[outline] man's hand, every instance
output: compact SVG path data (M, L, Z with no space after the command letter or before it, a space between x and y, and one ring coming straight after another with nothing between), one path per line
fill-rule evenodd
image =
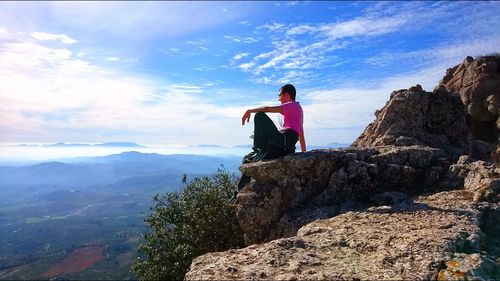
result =
M242 125L246 124L245 123L245 122L249 122L250 120L251 113L248 109L243 116L242 119Z

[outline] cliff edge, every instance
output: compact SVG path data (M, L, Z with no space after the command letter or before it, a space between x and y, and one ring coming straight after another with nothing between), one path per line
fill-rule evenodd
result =
M269 279L276 280L328 279L435 279L439 280L473 278L500 279L500 241L497 235L500 229L500 168L495 165L495 147L498 143L500 84L500 56L488 56L475 59L467 57L462 64L448 70L446 75L432 92L425 92L420 85L394 92L384 107L375 113L376 118L349 148L320 150L298 153L278 159L242 165L240 169L253 179L238 195L237 218L244 232L246 248L206 254L194 259L185 280Z

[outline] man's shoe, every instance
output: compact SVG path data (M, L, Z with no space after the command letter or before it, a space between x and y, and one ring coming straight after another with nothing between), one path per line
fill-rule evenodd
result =
M238 183L238 191L239 191L245 187L251 180L251 178L243 173L242 174L242 175Z
M230 199L228 203L229 205L234 204L237 202L237 196L238 192L235 191L233 194L233 195Z

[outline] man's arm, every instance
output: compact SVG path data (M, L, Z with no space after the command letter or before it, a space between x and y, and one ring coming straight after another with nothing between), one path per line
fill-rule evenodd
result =
M243 116L242 119L242 125L246 124L244 123L250 121L251 113L262 112L281 113L282 113L282 111L281 106L261 106L263 107L259 107L247 110Z
M306 152L306 143L304 135L304 134L303 130L302 132L299 136L299 141L301 148L301 152Z

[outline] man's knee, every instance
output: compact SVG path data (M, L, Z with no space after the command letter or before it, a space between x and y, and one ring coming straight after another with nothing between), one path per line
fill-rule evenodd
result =
M258 111L260 112L256 112L254 118L254 122L256 122L260 120L267 119L268 117L264 112Z

